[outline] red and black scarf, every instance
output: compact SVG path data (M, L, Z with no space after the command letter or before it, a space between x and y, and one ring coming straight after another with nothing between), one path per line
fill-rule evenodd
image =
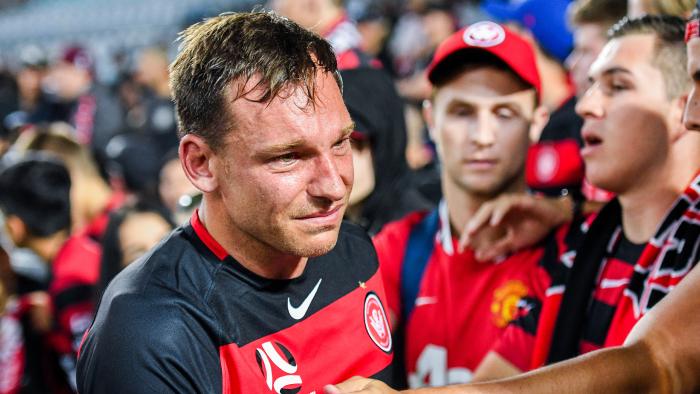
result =
M678 284L700 259L700 174L698 174L685 191L677 200L647 245L635 265L634 272L614 313L604 347L621 345L636 322ZM568 278L557 318L546 363L552 363L578 356L588 306L596 286L596 279L604 260L610 241L621 228L622 216L621 207L618 200L614 199L603 208L591 226L578 251Z

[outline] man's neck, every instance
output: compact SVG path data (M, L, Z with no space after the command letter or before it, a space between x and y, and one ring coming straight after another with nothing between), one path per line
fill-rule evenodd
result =
M221 209L211 207L219 204L208 204L204 200L199 210L199 219L211 236L238 262L246 269L261 277L269 279L290 279L300 276L303 272L308 261L307 257L292 256L281 252L244 233L236 226L232 225L222 218L229 218Z
M649 176L638 186L618 195L622 210L622 225L625 236L633 243L645 243L649 241L671 207L692 180L698 169L693 170L689 167L684 169L674 168L659 171L655 174Z
M442 181L443 185L443 194L447 205L453 237L459 238L463 230L468 222L485 202L492 200L502 194L509 193L525 193L526 187L524 176L514 181L504 190L497 194L493 195L476 194L464 189L457 185L443 173Z

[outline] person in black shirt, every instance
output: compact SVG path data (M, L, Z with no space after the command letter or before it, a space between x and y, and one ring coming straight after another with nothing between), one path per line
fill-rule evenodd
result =
M93 323L80 349L77 384L81 393L203 392L207 393L320 392L324 384L338 382L358 374L386 380L391 374L392 342L385 308L386 304L374 248L364 231L349 224L340 226L354 179L349 135L355 128L341 97L342 84L330 45L318 36L271 12L225 14L194 25L182 32L182 51L171 66L171 80L181 136L178 153L188 178L203 194L203 201L188 225L176 230L150 252L118 274L106 290Z

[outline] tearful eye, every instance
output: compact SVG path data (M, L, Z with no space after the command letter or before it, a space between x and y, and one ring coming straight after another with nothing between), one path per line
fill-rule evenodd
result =
M290 165L294 163L299 159L299 155L297 153L291 152L286 154L275 157L272 161L276 164L283 165L283 166Z
M333 146L336 150L340 151L344 151L349 148L351 147L351 140L350 136L347 136L342 139L334 144Z

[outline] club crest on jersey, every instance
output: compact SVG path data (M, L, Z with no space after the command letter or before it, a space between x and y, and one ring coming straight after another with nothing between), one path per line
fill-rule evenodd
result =
M483 21L474 24L467 28L463 34L463 38L464 42L471 46L480 47L492 47L501 44L505 39L505 31L501 26L493 22L487 21Z
M278 394L296 394L300 392L302 387L302 379L297 373L298 366L294 357L288 349L280 343L276 341L274 343L267 341L261 345L261 348L256 348L256 361L262 373L268 388L275 391Z
M364 309L364 323L368 334L371 340L382 350L387 353L391 352L392 346L392 340L391 333L386 313L382 304L378 296L374 292L370 292L365 296Z
M498 328L503 328L517 316L519 302L524 297L528 295L528 287L519 280L510 280L494 291L494 295L491 307L491 311L493 315L493 322Z

